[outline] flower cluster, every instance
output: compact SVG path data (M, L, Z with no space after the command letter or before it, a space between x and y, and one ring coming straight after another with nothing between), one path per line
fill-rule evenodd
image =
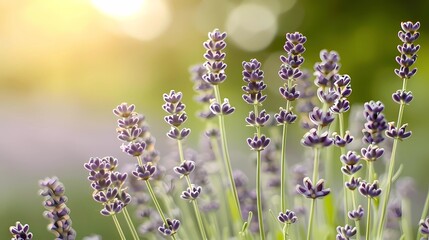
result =
M127 173L122 173L115 171L118 165L118 160L113 157L109 156L103 158L93 157L95 158L90 158L88 162L84 164L85 169L89 171L88 179L91 183L91 187L94 190L92 195L94 200L102 204L104 208L99 212L105 216L110 216L118 213L131 202L131 196L127 192L124 184L127 178Z
M410 22L401 22L402 31L398 31L398 36L403 43L402 45L398 45L398 50L401 55L396 57L396 61L400 66L400 68L395 70L396 75L402 79L406 78L408 79L415 75L417 68L409 69L415 62L417 58L417 53L420 48L420 45L414 45L414 41L418 39L420 35L418 31L420 27L420 23L418 22L414 23Z
M22 224L18 221L15 226L11 226L9 229L10 233L11 233L13 238L10 239L12 240L30 240L33 238L33 234L30 232L29 231L29 225L27 224Z
M48 229L55 235L56 239L72 240L76 239L76 231L72 227L72 222L70 216L70 210L66 204L68 200L64 193L65 193L65 189L62 183L55 177L47 178L39 182L41 189L39 194L45 198L43 204L47 210L44 212L44 216L50 220L50 224L48 225ZM23 230L28 229L24 226Z
M207 82L213 85L217 85L224 82L226 79L226 75L224 72L227 66L223 61L224 61L226 54L222 51L225 49L226 45L225 39L227 35L225 32L221 33L217 28L213 31L208 33L209 38L203 45L206 50L204 57L206 61L203 66L207 69L207 72L203 75L203 79Z

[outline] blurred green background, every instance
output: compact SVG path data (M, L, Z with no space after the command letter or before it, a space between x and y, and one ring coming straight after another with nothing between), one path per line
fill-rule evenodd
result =
M241 61L256 58L262 62L269 95L266 108L273 112L285 103L280 99L277 89L282 83L277 75L286 32L300 31L308 37L305 67L311 69L319 59L319 50L326 49L338 51L341 57L341 73L352 76L353 93L350 99L353 104L361 104L372 99L384 101L386 108L386 115L389 121L396 119L397 107L391 100L390 94L401 87L401 82L394 74L397 39L400 21L421 21L421 38L417 41L422 46L417 63L418 73L409 83L409 89L413 91L416 100L406 109L405 119L413 133L412 139L400 144L398 159L404 166L403 176L415 176L420 193L415 199L416 213L422 206L422 200L428 186L429 150L426 146L427 136L429 69L424 67L429 64L429 14L429 1L351 1L329 0L325 1L295 0L216 1L178 0L53 0L11 1L1 0L0 5L0 151L0 181L2 185L0 196L0 235L2 239L8 238L8 227L18 221L29 224L36 239L53 239L45 230L47 222L42 216L41 198L38 194L38 180L48 176L58 176L65 185L74 226L80 238L91 233L100 233L106 239L114 239L113 221L98 214L99 205L92 201L83 163L91 156L115 155L124 163L133 161L120 151L115 132L116 119L110 111L121 102L135 103L138 111L145 114L163 155L168 155L168 147L164 147L168 128L162 121L162 94L172 89L184 92L190 118L187 125L194 131L187 146L198 146L199 132L205 125L193 115L200 107L193 103L193 92L188 70L190 66L202 62L204 50L201 43L207 39L207 33L215 28L228 32L227 63L228 80L221 86L222 96L228 97L238 111L227 120L230 140L234 145L232 154L235 159L242 159L249 154L244 140L250 133L244 126L244 117L249 108L241 99ZM295 131L290 139L291 149L300 148L299 142L302 132ZM244 165L236 160L232 167L237 168ZM415 222L421 216L415 214Z

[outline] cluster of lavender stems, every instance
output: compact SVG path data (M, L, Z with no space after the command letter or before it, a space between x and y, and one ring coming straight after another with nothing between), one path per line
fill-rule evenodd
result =
M401 239L412 239L409 196L414 194L406 181L396 183L398 196L402 202L389 201L397 170L395 165L398 142L410 138L412 132L407 130L408 124L402 123L405 108L413 99L412 93L407 90L407 82L418 72L414 66L420 46L414 43L419 37L420 23L402 22L398 37L403 43L397 47L400 55L395 58L399 66L394 72L402 81L402 88L393 93L392 100L399 105L397 122L388 122L383 113L385 106L381 101L369 101L364 103L363 114L362 147L359 155L351 144L354 138L346 128L345 117L350 108L349 96L352 92L350 76L340 74L339 54L334 51L321 50L320 61L314 65L314 83L317 88L314 93L307 93L307 84L300 93L298 82L309 77L301 69L304 59L306 37L298 32L286 34L286 41L283 47L286 54L280 57L282 63L278 73L284 84L279 89L282 98L286 100L286 106L274 115L277 125L282 126L281 149L276 148L269 137L263 133L265 125L273 125L270 116L262 106L267 97L263 92L267 88L260 62L255 59L242 62L243 90L242 100L253 107L245 119L246 125L255 129L254 136L247 138L247 144L256 154L256 189L251 191L245 189L246 181L240 172L232 172L228 148L224 117L233 113L235 109L227 99L221 100L219 85L226 80L225 47L226 34L216 29L208 34L209 39L203 44L206 50L204 57L206 62L193 68L194 90L199 94L195 99L205 107L197 115L204 120L218 118L218 126L214 127L207 121L206 137L210 140L206 149L224 170L220 172L218 190L222 191L227 183L229 192L213 194L206 178L198 175L198 169L204 169L200 161L197 168L196 160L202 156L185 153L183 143L191 133L190 128L182 127L188 118L182 98L184 94L173 90L163 95L164 103L162 107L167 114L164 119L170 127L167 136L176 142L179 161L172 170L179 178L186 181L186 190L181 191L180 198L192 204L200 236L203 240L224 237L231 233L243 240L254 239L252 232L262 240L282 235L282 239L290 240L292 236L303 236L305 231L296 229L290 234L290 228L302 215L308 219L306 240L315 239L314 223L316 218L316 200L333 196L331 189L324 186L330 183L329 172L333 165L333 146L339 147L343 188L344 220L340 226L333 227L333 221L326 224L332 229L327 235L339 240L362 239L361 231L365 229L365 239L387 239L386 229L392 229L390 214L400 220ZM121 148L123 152L137 160L130 177L145 186L150 196L162 222L153 227L164 237L173 239L195 237L184 231L179 232L182 223L177 219L167 218L162 207L167 208L168 214L176 216L167 201L159 202L161 191L155 192L150 182L161 179L162 168L159 164L160 156L155 147L155 139L151 134L143 116L135 111L135 106L122 103L112 111L117 117L117 137L122 143ZM127 239L117 215L123 214L133 239L140 239L127 208L132 201L128 184L132 185L127 172L117 171L119 161L115 157L93 157L83 166L88 170L93 199L102 205L101 216L111 216L121 240ZM305 97L308 118L303 127L308 130L300 141L312 154L312 177L307 177L304 170L299 170L299 181L295 188L297 195L311 200L309 211L300 210L297 201L288 201L287 190L289 183L286 153L287 127L299 118L294 111L294 104ZM44 216L49 219L48 229L59 239L76 240L76 232L73 228L63 184L55 177L40 181L40 194L45 198L43 204L46 209ZM280 158L280 204L270 203L281 207L277 217L269 211L281 228L277 231L269 224L264 213L269 206L263 206L263 197L268 191L262 189L262 175L261 166L264 154L271 151ZM417 239L429 239L429 190L418 226ZM29 225L18 222L9 228L13 240L31 240L34 236L29 230ZM378 179L374 164L380 163L387 147L385 138L393 140L390 158L384 178ZM216 203L200 209L199 203L206 198L225 198L224 212L209 216L208 212L220 209ZM318 215L338 214L333 202L325 200L325 208ZM256 213L259 221L251 226L252 216ZM186 217L187 210L181 209L180 217ZM286 207L290 206L295 207L297 214ZM100 239L99 235L83 239ZM237 223L243 224L242 230L237 229ZM174 193L173 182L168 193ZM248 213L247 222L243 222L243 216ZM360 225L364 218L366 222L366 227ZM323 223L319 223L319 231L324 228ZM215 218L224 213L222 220ZM319 101L313 104L313 96ZM326 175L328 179L321 178L320 175ZM326 171L320 171L322 165Z

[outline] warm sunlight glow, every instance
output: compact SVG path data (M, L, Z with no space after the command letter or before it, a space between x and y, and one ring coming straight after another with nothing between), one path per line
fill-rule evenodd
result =
M146 0L91 0L92 4L100 11L112 17L120 19L130 17L139 13L140 12L145 1Z

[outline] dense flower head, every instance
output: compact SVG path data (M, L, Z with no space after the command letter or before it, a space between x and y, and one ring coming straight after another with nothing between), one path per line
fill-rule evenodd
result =
M41 188L40 193L41 196L46 197L43 203L47 211L44 212L44 216L50 220L48 228L56 237L56 239L61 239L74 240L76 237L76 231L72 227L72 223L71 219L69 215L70 211L66 204L67 198L64 194L65 190L63 184L55 177L51 178L47 178L38 182Z
M242 95L244 101L249 104L260 104L265 101L267 96L262 94L262 91L267 87L263 80L264 76L263 70L260 70L261 64L258 60L252 59L248 62L243 61L242 65L244 70L242 72L243 77L243 81L246 82L246 85L242 87L243 91L246 93Z
M320 198L322 198L326 196L330 193L330 189L328 188L324 188L324 182L326 182L322 179L320 179L314 186L310 178L306 177L303 180L303 185L297 185L296 188L297 192L307 198L315 199Z
M363 112L366 122L364 125L364 129L362 130L363 134L363 141L369 144L379 144L384 140L383 133L387 128L387 122L383 113L382 112L384 109L384 104L379 101L375 102L371 101L364 104L364 112Z
M346 186L349 190L353 191L361 185L359 184L363 181L362 180L361 178L356 178L353 176L352 176L349 181L345 182L345 188ZM361 167L362 169L362 165L355 166L351 165L347 165L342 168L343 174L344 173L348 175L352 175L357 172ZM343 170L344 167L345 170ZM357 170L354 169L357 168Z
M164 94L163 97L165 102L163 108L169 115L164 117L165 122L171 126L169 131L167 132L167 136L172 139L179 140L185 139L190 133L190 129L186 128L180 129L179 127L184 123L185 123L188 117L185 111L186 105L181 102L183 95L181 92L176 92L172 89L169 94Z
M226 75L224 72L227 66L223 61L226 55L223 51L226 46L225 39L227 35L225 32L221 33L217 28L208 34L209 39L203 44L206 50L204 57L206 61L203 65L207 71L202 77L205 81L213 85L218 85L226 80Z
M398 32L398 37L403 43L402 45L398 45L398 50L400 55L395 58L396 61L399 65L399 69L395 69L396 75L402 79L408 79L415 75L417 68L411 68L417 59L417 53L421 46L413 44L415 40L417 40L420 35L418 31L420 27L420 22L413 23L409 21L407 22L402 22L401 24L402 30Z
M333 51L321 50L320 55L321 62L315 64L314 68L316 77L315 84L319 87L325 88L326 87L333 88L334 86L335 81L335 77L338 73L340 67L339 62L340 58L337 52Z
M33 234L30 232L29 231L29 225L27 224L22 225L19 221L17 222L16 222L15 226L11 226L9 229L10 233L11 233L13 238L10 239L12 240L30 240L33 238Z
M301 77L302 73L299 69L303 62L304 62L304 58L301 56L306 50L303 44L306 42L306 37L298 32L293 33L286 33L286 40L284 45L284 49L288 55L285 56L281 55L280 59L283 63L282 68L278 74L285 80L292 78L296 78ZM283 75L282 74L290 71L281 71L285 69L290 69L293 74L289 74Z

